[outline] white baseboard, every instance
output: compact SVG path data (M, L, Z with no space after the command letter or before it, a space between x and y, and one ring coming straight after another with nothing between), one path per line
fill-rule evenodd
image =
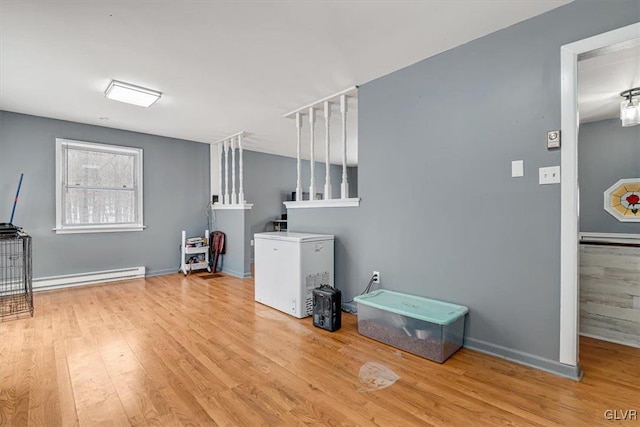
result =
M81 286L99 283L138 278L144 278L146 270L144 266L140 267L134 267L121 269L92 272L57 276L38 278L33 278L33 290L38 291L49 290L70 287Z

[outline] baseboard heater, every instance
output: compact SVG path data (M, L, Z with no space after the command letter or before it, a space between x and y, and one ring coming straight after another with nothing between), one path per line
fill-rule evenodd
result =
M144 266L140 267L135 267L94 272L81 273L66 275L38 278L33 278L33 290L38 291L49 290L70 287L81 286L99 283L138 278L144 278L146 270Z

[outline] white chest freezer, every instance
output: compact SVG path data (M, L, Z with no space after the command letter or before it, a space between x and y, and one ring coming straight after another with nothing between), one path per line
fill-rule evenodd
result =
M334 235L309 234L290 232L268 232L254 234L255 246L255 301L259 302L299 318L303 318L312 314L312 290L322 285L334 286Z

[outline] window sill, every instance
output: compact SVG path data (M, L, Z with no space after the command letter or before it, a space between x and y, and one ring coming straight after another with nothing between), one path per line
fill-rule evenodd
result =
M74 234L97 233L124 232L130 232L143 231L147 226L89 226L87 227L74 227L56 228L52 229L58 234Z
M346 207L359 207L360 202L360 198L349 198L347 199L332 199L296 201L283 202L287 209L308 208L323 208Z

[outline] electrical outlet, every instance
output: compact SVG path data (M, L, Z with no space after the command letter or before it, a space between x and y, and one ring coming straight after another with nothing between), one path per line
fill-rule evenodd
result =
M373 281L374 284L380 284L380 273L377 271L373 271L374 280Z
M250 246L254 246L254 240L252 240L254 239L250 240Z

